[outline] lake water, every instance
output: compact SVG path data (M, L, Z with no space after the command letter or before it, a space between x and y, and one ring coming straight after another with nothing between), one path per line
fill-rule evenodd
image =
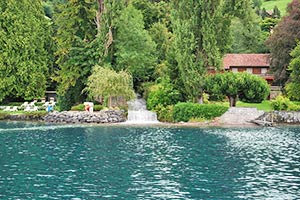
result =
M74 126L70 125L64 126L48 126L29 123L8 123L0 122L0 199L71 199L75 200L84 199L231 199L298 199L300 195L300 128L291 127L287 128L180 128L150 127Z

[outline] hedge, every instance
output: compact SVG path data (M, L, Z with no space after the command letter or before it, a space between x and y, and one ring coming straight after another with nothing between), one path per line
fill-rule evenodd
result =
M210 120L216 117L218 117L222 115L228 110L227 106L218 105L214 104L205 104L185 103L179 103L174 106L173 113L173 117L175 122L181 122L179 121L188 122L190 119L195 118L201 118L205 119Z

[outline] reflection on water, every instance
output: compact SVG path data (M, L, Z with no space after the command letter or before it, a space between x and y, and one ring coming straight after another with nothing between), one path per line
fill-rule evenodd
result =
M161 128L157 127L147 128L129 127L51 126L28 124L14 124L0 123L0 199L137 199L297 199L300 195L300 128L233 129Z

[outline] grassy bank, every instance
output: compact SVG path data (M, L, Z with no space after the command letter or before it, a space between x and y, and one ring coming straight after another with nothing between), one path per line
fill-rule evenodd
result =
M274 6L277 6L281 13L281 16L284 16L286 14L286 10L287 6L292 0L274 0L272 1L264 1L261 7L266 9L267 10L273 10Z
M0 111L0 120L11 119L29 120L34 119L39 119L45 116L48 113L45 111L38 111L32 112L18 111L14 112Z

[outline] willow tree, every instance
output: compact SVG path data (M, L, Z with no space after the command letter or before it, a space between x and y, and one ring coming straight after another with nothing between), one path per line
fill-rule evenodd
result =
M132 99L136 96L135 95L133 88L133 84L132 77L131 75L124 71L117 72L107 67L94 66L91 76L89 76L87 84L87 86L85 90L92 99L99 99L101 98L108 99L108 106L110 107L112 106L111 101L112 97L122 97L127 101Z
M28 100L44 96L47 84L48 73L49 55L47 51L47 46L50 40L50 28L49 21L46 20L44 16L43 8L40 1L20 0L11 0L9 1L1 1L0 4L0 66L0 101L9 96L12 97L20 97Z

